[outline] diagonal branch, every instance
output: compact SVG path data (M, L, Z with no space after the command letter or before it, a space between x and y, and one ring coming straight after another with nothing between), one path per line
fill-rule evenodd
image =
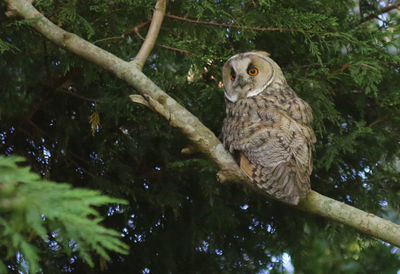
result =
M391 5L389 5L381 9L375 13L374 13L362 18L361 21L361 23L363 23L372 19L376 18L380 15L392 11L390 10L399 9L400 7L400 1L398 1Z
M141 47L134 61L131 61L136 64L141 71L144 65L144 64L152 49L154 48L155 42L158 36L161 26L165 14L166 6L166 0L157 0L152 20L144 42Z
M57 45L68 50L85 59L111 72L121 79L125 81L141 93L144 99L137 97L131 99L142 104L146 100L149 107L156 111L166 118L172 126L179 128L193 143L198 151L204 154L217 164L220 169L219 175L220 181L233 181L242 183L249 187L256 188L241 171L232 157L224 148L215 135L187 110L157 86L138 69L136 65L122 60L110 53L94 45L71 33L65 31L51 22L40 13L26 0L5 0L17 13L26 19L39 19L28 21L31 26ZM400 226L371 214L311 191L306 198L301 201L298 208L350 226L366 234L400 247Z

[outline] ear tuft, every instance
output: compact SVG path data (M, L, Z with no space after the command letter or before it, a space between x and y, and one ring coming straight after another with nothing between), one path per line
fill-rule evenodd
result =
M271 54L265 51L252 51L255 53L263 55L267 57L271 56L269 55Z

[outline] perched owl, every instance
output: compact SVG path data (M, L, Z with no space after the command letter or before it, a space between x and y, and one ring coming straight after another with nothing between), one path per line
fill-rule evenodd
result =
M311 107L297 95L288 85L279 66L270 58L266 52L248 52L235 55L224 64L223 71L223 82L225 91L226 107L226 117L223 122L222 135L224 145L232 153L237 152L240 157L240 167L255 184L273 197L287 203L297 205L300 199L310 191L310 175L312 171L312 153L315 136L310 125L313 119Z

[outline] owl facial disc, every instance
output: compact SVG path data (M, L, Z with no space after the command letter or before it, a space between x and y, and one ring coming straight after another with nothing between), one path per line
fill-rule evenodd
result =
M252 97L257 95L264 91L273 81L275 78L275 66L273 60L262 54L255 52L246 52L248 53L243 53L232 56L224 65L223 70L224 93L226 98L231 102L235 102L239 99Z

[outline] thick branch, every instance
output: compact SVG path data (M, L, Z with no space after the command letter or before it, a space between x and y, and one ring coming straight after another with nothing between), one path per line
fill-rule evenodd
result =
M158 0L156 4L152 20L144 42L141 47L133 62L137 65L141 71L146 60L154 46L160 30L163 19L165 14L166 6L166 0Z
M327 218L350 226L366 234L400 247L400 225L395 224L387 220L385 220L375 215L358 209L322 195L314 191L311 191L304 200L302 200L298 206L302 210L316 214Z
M203 153L216 163L221 170L218 175L221 181L234 181L243 183L255 189L255 187L242 172L231 156L211 131L207 128L193 115L163 91L148 78L133 64L124 61L110 53L86 41L71 33L66 32L51 22L41 14L26 0L5 0L5 2L12 6L17 13L27 19L36 18L40 20L31 20L30 25L56 44L110 71L140 92L151 108L158 112L168 120L171 125L180 129L193 143L196 147L196 151ZM369 235L400 247L400 226L378 217L311 191L309 195L301 201L298 207L303 210L317 214L353 227ZM139 97L133 97L134 101L144 103Z
M197 147L197 151L206 155L214 161L219 167L224 177L234 181L247 182L247 177L239 171L241 170L231 156L211 131L200 122L197 118L168 95L143 74L134 64L127 62L104 50L90 43L74 34L67 32L55 25L34 8L27 0L5 0L19 15L27 19L37 18L29 23L31 26L54 43L99 66L113 73L119 78L125 81L137 90L142 93L153 109L157 111L167 119L173 127L178 127Z

